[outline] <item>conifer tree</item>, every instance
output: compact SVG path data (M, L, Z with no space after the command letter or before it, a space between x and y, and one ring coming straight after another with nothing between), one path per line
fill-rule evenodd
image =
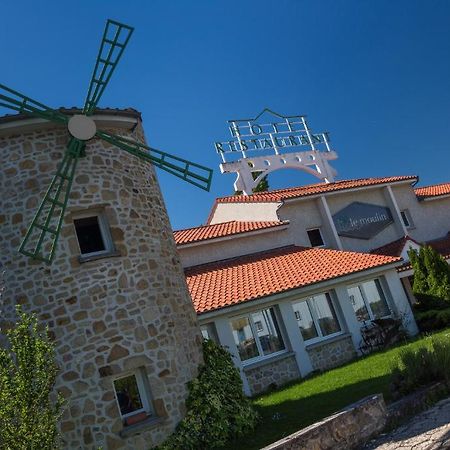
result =
M444 302L450 302L450 267L442 256L430 246L423 246L418 253L413 249L408 252L414 272L413 292L419 302L428 308L439 307L445 306Z

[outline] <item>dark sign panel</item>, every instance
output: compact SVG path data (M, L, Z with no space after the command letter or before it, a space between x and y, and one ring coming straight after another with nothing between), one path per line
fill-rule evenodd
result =
M349 205L337 213L333 215L333 219L338 235L348 237L360 239L370 239L382 231L386 227L393 222L392 215L390 209L386 207L358 202L354 202Z

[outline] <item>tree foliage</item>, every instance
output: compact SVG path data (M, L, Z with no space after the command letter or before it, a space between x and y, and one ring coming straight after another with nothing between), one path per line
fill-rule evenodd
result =
M450 302L450 267L442 256L430 246L422 246L419 252L411 249L408 253L414 272L413 292L423 309L427 309L439 307L448 307Z
M200 367L198 376L189 383L189 393L186 403L187 412L184 420L180 423L175 432L160 448L160 450L173 450L177 449L194 450L220 448L227 442L253 429L257 421L257 416L249 399L245 397L242 391L242 382L238 370L234 367L230 353L210 340L205 340L203 344L204 365Z
M264 175L261 179L255 188L252 189L253 193L260 192L265 192L269 190L269 188L268 175ZM263 172L252 172L252 173L253 180L257 180L255 179ZM235 191L234 195L242 195L242 191Z
M47 338L46 331L39 331L36 315L28 315L17 308L19 319L14 328L5 332L9 342L5 348L0 348L0 448L7 450L17 450L34 449L45 450L59 448L59 434L57 425L60 415L62 400L58 395L52 399L55 380L58 370L55 360L54 346Z

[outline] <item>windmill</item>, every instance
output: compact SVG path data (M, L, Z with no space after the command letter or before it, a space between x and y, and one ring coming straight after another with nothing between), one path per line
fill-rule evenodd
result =
M178 177L196 186L209 191L212 177L212 170L208 168L190 161L150 147L131 139L109 133L98 129L92 117L118 63L129 41L134 29L127 25L111 20L107 20L84 106L80 114L68 115L51 108L1 84L0 85L0 107L5 107L17 112L44 119L59 125L67 126L70 136L65 153L32 221L19 248L19 252L34 259L51 264L54 258L60 232L69 198L78 160L85 156L86 143L93 139L101 139Z

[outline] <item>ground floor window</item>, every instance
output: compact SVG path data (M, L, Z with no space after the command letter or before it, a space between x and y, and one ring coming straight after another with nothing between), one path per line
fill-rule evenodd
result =
M241 360L246 361L280 352L285 350L285 346L279 326L275 308L271 307L234 319L230 321L234 338Z
M350 299L358 321L365 321L377 319L389 316L391 313L379 279L375 279L353 286L347 288Z
M203 338L205 339L214 341L215 343L219 343L219 338L218 340L217 332L215 326L213 322L205 324L204 324L200 327Z
M318 340L341 332L341 327L329 293L325 293L316 295L300 301L293 303L293 310L304 341Z
M135 372L129 373L114 380L113 383L117 401L119 406L121 416L125 423L128 423L130 418L140 414L144 415L144 417L152 414L151 405L145 384L142 370L138 370Z

